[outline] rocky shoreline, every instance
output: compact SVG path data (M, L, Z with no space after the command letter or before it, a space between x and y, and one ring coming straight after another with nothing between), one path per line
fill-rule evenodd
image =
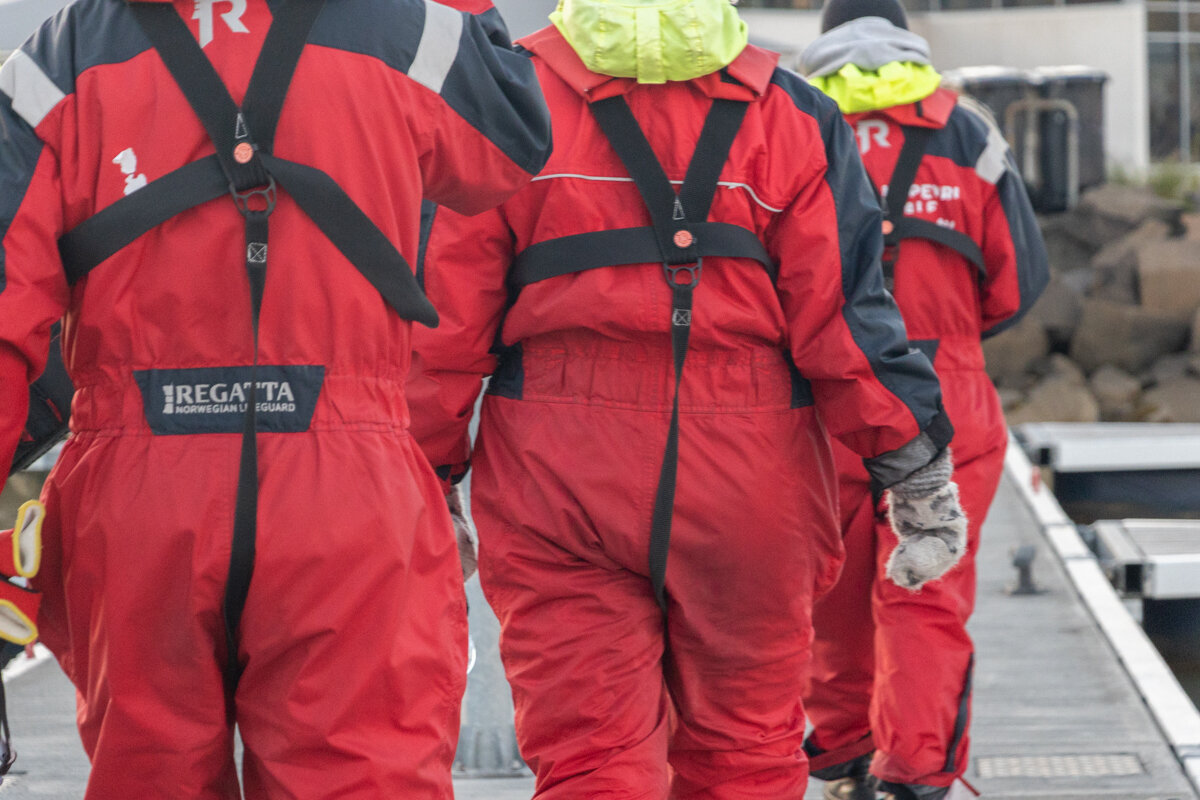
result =
M1052 282L1022 323L984 343L988 372L999 389L1009 423L1127 421L1162 422L1200 422L1200 214L1187 213L1182 204L1159 198L1148 189L1110 184L1088 191L1074 210L1040 219L1050 258Z

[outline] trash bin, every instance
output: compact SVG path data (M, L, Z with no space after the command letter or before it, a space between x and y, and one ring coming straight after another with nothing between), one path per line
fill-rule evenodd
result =
M1036 93L1031 81L1031 76L1027 71L1015 68L999 66L971 66L942 72L943 85L971 96L987 107L1004 133L1011 139L1010 132L1004 129L1006 111L1012 103L1024 100Z
M1040 96L1048 100L1064 100L1074 107L1077 124L1077 179L1075 189L1080 190L1103 184L1106 178L1104 135L1103 89L1108 77L1105 72L1081 66L1043 67L1033 70ZM1047 210L1066 210L1069 206L1070 187L1067 172L1071 119L1066 111L1047 108L1040 117L1040 150L1039 159L1042 177L1039 201Z
M1018 164L1026 164L1025 150L1034 144L1025 132L1034 112L1030 107L1030 102L1038 97L1035 77L1028 71L1016 68L1000 66L971 66L942 72L943 85L975 99L990 112L997 126L1011 145ZM1032 177L1023 171L1028 185Z
M974 98L990 110L1012 149L1034 207L1038 212L1059 212L1071 209L1082 190L1105 182L1105 157L1103 137L1103 87L1108 78L1107 73L1082 66L1041 67L1033 70L994 66L979 66L947 71L943 76L945 84Z

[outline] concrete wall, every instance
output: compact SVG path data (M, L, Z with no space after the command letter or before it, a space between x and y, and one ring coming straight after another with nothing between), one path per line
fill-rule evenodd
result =
M1149 126L1145 9L1140 2L915 14L909 17L912 29L929 39L936 66L942 69L987 65L1029 68L1044 66L1081 65L1108 73L1109 79L1105 86L1105 144L1109 162L1136 174L1144 171L1149 163ZM819 15L815 12L743 9L742 14L749 24L752 38L782 51L801 49L819 33Z
M0 0L0 51L13 51L48 18L65 5L68 0Z
M937 64L944 69L980 64L998 64L1021 68L1066 65L1082 65L1107 72L1109 79L1105 86L1105 144L1109 161L1139 174L1149 165L1149 112L1145 9L1141 3L1118 3L946 13L924 16L913 24L929 41Z
M943 69L990 64L1026 68L1041 66L1082 65L1109 73L1105 91L1105 143L1109 161L1136 175L1149 166L1147 65L1144 4L1139 2L914 14L911 27L930 41L937 66ZM741 15L748 21L753 41L784 53L786 66L793 66L793 55L819 34L819 15L815 12L745 8ZM43 20L64 4L66 0L0 0L0 50L15 48ZM557 0L495 0L515 38L544 26Z
M510 31L514 38L518 38L541 28L548 24L548 15L556 7L556 0L494 0L494 4L501 12L505 19Z

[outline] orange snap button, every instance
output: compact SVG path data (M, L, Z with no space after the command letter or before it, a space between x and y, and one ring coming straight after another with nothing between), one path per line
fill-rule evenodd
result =
M892 221L888 220L883 220L882 225L882 231L884 235L888 235L892 233L894 229L894 225Z
M252 145L246 142L241 142L234 149L233 154L235 161L240 164L247 164L253 157L254 153L254 149Z
M690 247L694 242L694 237L688 230L680 230L674 234L673 241L676 246L682 249Z

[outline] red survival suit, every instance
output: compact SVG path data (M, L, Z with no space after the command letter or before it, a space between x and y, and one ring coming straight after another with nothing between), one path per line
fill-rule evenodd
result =
M816 606L813 679L806 701L814 730L809 741L810 754L826 751L813 763L825 774L838 778L838 766L870 751L876 747L871 773L891 783L947 786L966 770L973 648L965 626L974 606L979 533L1001 476L1007 433L998 396L985 372L980 340L1012 324L1033 304L1048 280L1046 255L1025 190L1001 134L977 112L957 102L954 93L942 88L917 103L849 115L867 171L876 187L887 187L904 143L906 126L931 129L903 214L968 234L983 253L984 273L959 252L923 238L902 239L894 266L894 293L912 343L930 356L941 381L945 406L954 427L955 476L969 523L968 552L953 571L914 594L887 581L883 568L896 542L858 456L835 444L847 561L839 582Z
M442 316L439 330L415 332L416 359L409 394L417 439L443 477L457 479L473 457L472 511L479 529L482 588L502 623L501 653L514 694L520 750L537 774L538 798L800 797L807 782L801 678L808 662L811 601L836 578L843 554L834 506L835 472L827 439L831 432L864 457L923 453L901 473L881 462L873 464L882 483L894 482L928 461L949 437L929 364L908 345L878 268L880 215L848 129L835 105L791 73L776 68L777 55L749 46L726 69L690 81L648 85L592 73L552 26L521 42L531 53L551 110L557 148L533 184L496 209L470 219L441 208L435 215L424 264L425 287ZM758 235L778 268L777 279L749 258L706 258L694 298L690 347L683 374L677 484L666 581L666 628L647 573L651 515L675 389L671 339L671 294L661 262L599 267L530 284L510 301L511 268L523 250L563 237L646 225L649 215L633 182L587 105L620 95L626 100L671 181L682 181L715 97L750 103L724 167L708 219L739 225ZM492 374L473 456L467 426L484 376Z
M232 722L245 742L244 795L255 798L451 798L450 772L466 668L466 620L458 557L439 483L410 437L404 392L412 325L402 320L282 188L270 221L270 259L257 334L258 500L256 556L237 641L241 678L233 698L223 688L226 641L222 623L243 416L254 357L244 220L227 194L162 223L69 287L56 242L64 232L171 171L216 151L125 2L81 0L50 20L0 69L0 459L8 464L25 419L28 384L43 368L51 325L65 314L62 352L76 388L71 435L45 487L42 636L78 689L78 725L92 767L87 798L239 799ZM308 33L277 127L274 155L324 170L399 250L415 260L423 195L468 213L494 206L531 178L549 152L548 118L530 65L511 50L496 11L476 17L436 3L329 2ZM175 8L239 103L273 17L266 2L229 5L179 2Z

